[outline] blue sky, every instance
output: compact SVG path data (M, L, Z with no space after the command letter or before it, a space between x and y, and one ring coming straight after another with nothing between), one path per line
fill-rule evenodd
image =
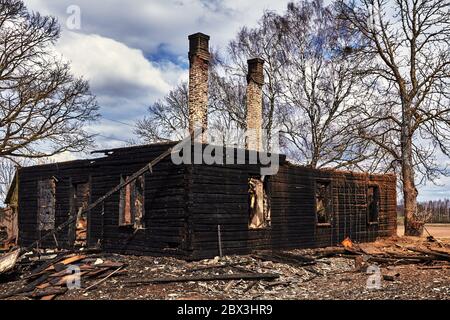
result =
M149 105L161 98L180 81L187 80L188 73L187 67L188 35L197 32L203 32L211 36L211 47L223 50L242 25L253 26L265 10L283 11L289 1L285 0L134 0L130 1L110 0L95 1L89 0L24 0L29 9L58 17L63 29L62 36L57 46L58 52L71 62L73 72L88 79L101 107L102 120L89 128L90 132L99 134L96 148L108 148L122 146L126 140L133 138L132 127L134 121L144 116ZM422 199L450 197L448 189L450 179L443 179L440 186L429 185L420 189ZM73 4L81 9L81 28L77 30L68 29L66 23L71 16L67 11ZM67 160L74 156L65 154L57 160Z

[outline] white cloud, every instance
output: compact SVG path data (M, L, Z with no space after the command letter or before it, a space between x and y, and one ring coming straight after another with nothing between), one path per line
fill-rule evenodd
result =
M147 106L156 101L182 80L187 81L187 58L188 44L187 35L200 31L211 35L211 45L216 48L223 48L234 36L239 28L244 25L255 25L265 9L284 10L288 1L258 0L243 1L233 0L136 0L127 3L117 0L94 1L82 0L62 0L56 1L24 0L29 9L57 16L63 28L62 37L58 45L59 51L72 62L73 71L78 75L82 75L90 81L91 87L102 107L101 113L128 120L142 116ZM78 5L81 10L81 29L74 32L66 28L66 22L69 16L67 10L70 5Z
M133 128L124 124L121 124L117 122L113 122L105 119L102 120L88 127L87 130L89 133L97 135L96 144L94 149L109 149L117 147L122 147L128 144L134 137L132 132Z
M167 71L174 73L178 78L182 70L173 66L166 66L165 70L160 69L145 58L142 51L138 49L132 49L120 42L97 35L87 35L71 32L66 32L57 46L58 51L62 53L64 57L70 60L73 70L77 75L85 77L90 81L91 85L97 92L110 94L123 97L128 97L133 95L138 97L143 96L152 97L165 94L172 86L166 81ZM173 74L170 80L173 80Z
M93 93L97 95L97 100L101 108L100 111L103 117L99 122L87 128L88 132L96 135L96 148L107 148L122 147L133 138L133 121L142 118L145 114L149 105L162 97L174 86L179 82L187 79L187 71L168 61L155 63L146 59L142 50L131 48L115 40L93 34L84 34L66 31L59 42L56 49L65 59L69 60L74 73L89 80ZM76 157L85 157L86 155L80 154ZM117 120L115 122L108 119Z
M47 160L44 162L64 162L76 160L76 156L73 153L69 152L65 152L51 157Z
M265 10L283 11L289 0L249 0L245 1L237 0L135 0L125 3L119 0L94 1L88 0L79 0L75 2L71 0L48 1L38 0L24 0L30 8L58 16L63 27L69 15L65 12L69 6L74 4L79 6L81 10L81 32L98 34L110 38L115 39L131 47L142 49L144 52L152 54L162 51L177 56L185 56L187 52L187 35L200 31L211 35L213 47L225 47L228 41L233 38L239 28L245 25L254 26Z
M64 58L70 61L73 72L78 76L82 76L88 80L101 108L100 112L104 118L103 122L111 119L132 124L134 120L142 118L145 114L149 105L162 97L181 80L185 80L187 76L187 71L170 62L153 63L145 58L143 52L139 49L133 49L115 40L92 34L88 35L66 31L57 46L57 51L62 54ZM92 133L99 133L103 135L96 139L102 146L108 138L116 144L121 140L130 140L133 135L131 126L126 126L117 122L102 126L97 125L90 128Z

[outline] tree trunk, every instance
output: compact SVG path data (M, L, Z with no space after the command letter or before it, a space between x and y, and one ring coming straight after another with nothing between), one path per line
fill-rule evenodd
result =
M404 207L404 213L405 235L408 236L422 236L424 223L422 221L418 221L416 213L417 213L417 200L418 192L415 185L415 178L412 157L412 139L408 134L402 141L402 171L403 185Z

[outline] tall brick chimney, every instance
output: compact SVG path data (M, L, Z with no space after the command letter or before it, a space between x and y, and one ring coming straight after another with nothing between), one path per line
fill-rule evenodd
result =
M248 83L247 90L247 128L248 132L247 143L247 149L258 151L262 151L262 103L263 101L262 90L264 83L264 61L258 57L254 59L248 60L248 72L247 79Z
M197 33L189 36L189 42L190 46L189 53L190 66L189 79L189 129L191 133L195 129L202 129L203 132L207 130L208 120L207 114L208 92L208 83L209 61L210 57L209 48L209 36L201 33ZM206 135L196 137L195 141L206 143Z

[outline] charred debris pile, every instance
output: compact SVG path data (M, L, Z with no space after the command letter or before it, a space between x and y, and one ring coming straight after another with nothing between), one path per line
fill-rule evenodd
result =
M68 293L79 276L80 286L73 291L83 295L108 288L112 290L131 290L148 286L161 286L173 284L200 287L208 294L227 294L234 290L244 297L252 291L252 299L259 294L264 297L266 293L301 288L317 278L332 277L341 274L367 274L369 266L380 266L382 280L386 282L396 282L400 277L396 267L412 265L419 270L441 270L450 269L450 249L448 245L432 238L425 241L418 241L402 238L380 240L369 244L355 244L348 238L338 247L284 251L256 251L252 254L244 256L233 256L197 261L185 261L172 258L131 257L91 250L77 251L36 250L23 254L13 269L1 275L0 282L7 290L0 291L0 299L21 298L50 300ZM161 259L158 263L154 261L149 259Z

